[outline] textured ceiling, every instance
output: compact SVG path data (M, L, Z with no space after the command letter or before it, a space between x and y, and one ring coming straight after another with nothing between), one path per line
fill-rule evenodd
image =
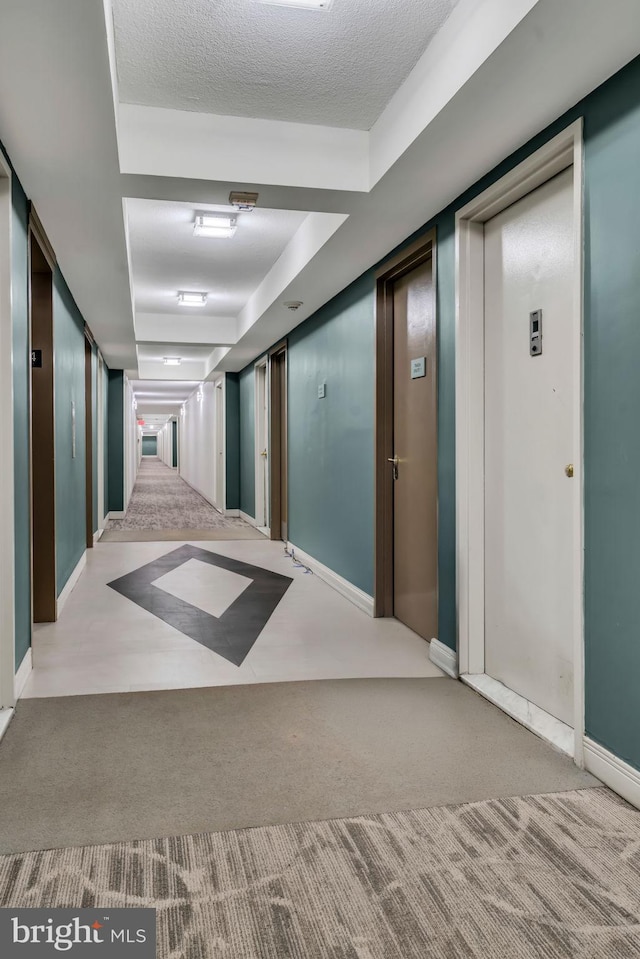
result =
M134 0L113 0L120 99L124 102L218 114L282 120L368 130L459 0L334 0L329 11L313 11L263 3L256 0Z
M129 199L126 203L131 252L135 308L138 313L184 313L185 317L206 315L235 316L278 258L305 218L306 213L260 209L239 214L236 233L231 239L216 239L193 236L195 211L230 210L226 207L137 199ZM179 307L176 295L179 290L209 292L208 302L204 307Z

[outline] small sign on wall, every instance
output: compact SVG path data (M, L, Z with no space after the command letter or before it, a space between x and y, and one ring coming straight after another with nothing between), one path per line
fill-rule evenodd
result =
M426 357L421 357L411 360L411 379L421 378L426 376Z
M42 368L42 350L37 349L31 351L31 364L32 368Z

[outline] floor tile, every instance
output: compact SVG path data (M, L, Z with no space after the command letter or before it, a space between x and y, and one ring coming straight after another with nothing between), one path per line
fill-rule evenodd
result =
M383 677L424 677L444 675L429 661L428 644L396 620L371 618L314 575L297 568L285 553L282 544L263 540L189 543L99 543L88 555L87 567L71 594L56 624L40 624L34 632L34 669L25 686L25 698L321 679ZM182 631L190 628L191 608L199 608L202 617L221 621L246 596L259 573L251 573L251 567L271 573L288 585L269 617L256 627L257 639L237 664ZM127 577L133 582L146 576L151 593L145 608L108 585ZM170 555L184 547L179 563ZM162 619L168 607L173 624ZM150 574L139 574L146 566Z

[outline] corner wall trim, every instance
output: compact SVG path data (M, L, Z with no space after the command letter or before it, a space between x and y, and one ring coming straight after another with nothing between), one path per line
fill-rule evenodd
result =
M584 737L584 756L585 768L614 791L634 806L640 809L640 771L635 768L593 740Z
M252 526L257 528L257 524L256 519L248 514L241 510L239 512L239 517Z
M77 583L86 565L86 549L79 561L71 574L60 595L57 600L56 609L56 614L58 618L73 589Z
M98 543L102 536L104 532L104 528L101 528L94 532L93 536L93 540L94 546Z
M562 752L574 758L576 745L574 729L531 702L502 683L483 673L481 674L461 674L460 679L526 728L540 737Z
M1 741L14 715L15 710L12 706L7 708L0 708L0 741Z
M458 662L458 657L456 652L434 637L430 642L429 651L429 658L432 663L437 666L452 678L456 679L459 677Z
M226 508L222 511L224 516L229 517L236 518L240 518L242 512L238 509L226 509Z
M310 569L313 573L364 612L373 618L374 612L374 599L344 578L318 561L290 542L286 546L296 557L302 563Z
M24 657L14 677L14 694L16 701L20 698L24 690L25 685L33 667L32 647L30 647Z
M119 511L111 510L107 515L106 520L108 521L112 519L121 519L126 517L126 511Z

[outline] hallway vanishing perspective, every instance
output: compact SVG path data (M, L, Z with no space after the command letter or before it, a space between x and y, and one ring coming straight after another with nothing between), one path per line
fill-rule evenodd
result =
M106 529L106 535L116 531L148 531L243 530L250 533L250 525L238 518L225 517L191 487L173 470L156 457L142 456L141 461L124 519L110 519ZM105 535L105 541L122 541L122 539Z
M188 0L0 0L0 940L0 957L90 951L95 942L116 955L154 959L640 959L640 535L640 376L640 3L631 0Z

